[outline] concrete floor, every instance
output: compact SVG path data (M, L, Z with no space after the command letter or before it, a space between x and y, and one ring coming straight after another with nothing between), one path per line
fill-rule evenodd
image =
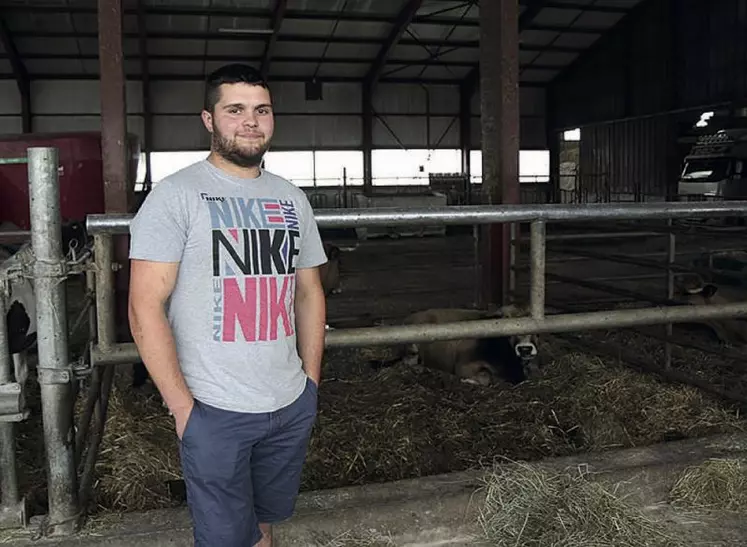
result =
M319 546L328 544L331 539L349 532L391 538L389 544L402 546L477 545L477 517L482 500L479 489L482 475L478 472L465 472L392 483L308 493L300 496L296 514L291 520L277 527L275 545L280 547ZM674 509L666 503L667 495L677 476L684 468L714 457L747 457L747 433L675 442L650 447L546 460L536 463L551 470L561 470L584 466L595 480L618 483L624 481L620 491L658 519L674 524L685 537L689 546L706 547L745 545L747 541L747 522L738 516L714 512L687 513ZM76 538L32 541L30 533L18 532L0 536L0 542L13 547L30 545L130 547L185 547L193 544L188 513L182 509L127 515L104 522L92 521ZM339 545L364 545L350 541Z

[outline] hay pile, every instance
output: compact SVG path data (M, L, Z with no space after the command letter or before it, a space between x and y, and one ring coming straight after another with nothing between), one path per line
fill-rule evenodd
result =
M121 388L114 387L110 396L105 433L96 467L97 483L94 490L96 502L100 509L114 509L120 511L134 511L173 506L166 484L168 480L181 480L181 472L176 434L173 419L162 406L158 396L125 397Z
M502 385L485 388L467 385L438 372L416 368L395 367L374 372L368 365L369 360L388 357L385 348L328 350L319 397L319 412L302 478L302 491L397 480L480 467L500 456L524 460L614 448L646 445L667 440L743 430L745 424L736 411L695 389L664 384L651 377L581 353L566 354L552 350L541 377L516 387ZM166 481L182 477L173 423L158 399L117 391L113 392L109 417L98 466L97 502L101 510L132 511L172 506Z
M494 547L513 547L519 545L530 547L599 547L603 546L630 547L674 547L682 544L666 527L644 516L641 511L616 495L615 491L578 474L552 472L521 463L513 463L496 466L485 482L485 504L481 511L479 520L485 540Z
M747 462L737 459L709 459L702 464L688 468L681 474L671 491L670 500L673 505L686 508L699 509L714 509L747 513Z

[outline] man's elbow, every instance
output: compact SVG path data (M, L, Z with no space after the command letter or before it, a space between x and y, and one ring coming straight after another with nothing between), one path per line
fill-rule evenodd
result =
M146 297L142 295L131 294L128 303L128 316L132 332L139 331L143 323L147 323L151 319L153 319L165 314L165 309L160 299L150 296Z

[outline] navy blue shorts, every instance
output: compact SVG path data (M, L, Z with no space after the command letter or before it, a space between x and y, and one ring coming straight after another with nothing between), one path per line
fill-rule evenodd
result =
M312 428L316 418L317 386L308 378L306 388L299 398L291 404L275 412L255 414L233 412L215 408L197 401L187 421L180 445L181 462L187 493L187 500L194 527L195 547L251 547L262 539L259 523L277 523L290 517L293 512L300 485L301 473Z

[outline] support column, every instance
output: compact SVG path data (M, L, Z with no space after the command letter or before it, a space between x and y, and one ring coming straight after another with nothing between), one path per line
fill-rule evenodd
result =
M480 30L480 82L483 174L481 201L485 204L511 204L519 202L519 123L518 62L519 44L518 21L518 0L496 0L481 3ZM486 225L482 232L482 270L483 306L491 303L501 305L506 301L508 291L509 269L509 225Z
M105 205L107 213L129 213L134 191L134 183L129 173L129 161L127 140L126 93L123 47L123 13L122 0L98 0L98 17L102 150ZM130 236L115 236L113 240L114 248L114 258L123 268L117 272L115 284L116 302L115 316L119 339L130 339L127 315L127 292L129 280L128 245Z
M362 86L362 121L363 165L363 189L364 195L369 196L372 194L372 159L373 137L373 92L371 86L365 81Z
M68 341L68 326L66 314L66 290L61 239L60 197L58 179L58 154L55 148L28 148L32 247L35 255L34 275L37 309L38 380L41 388L42 412L47 468L49 513L44 526L46 534L52 536L70 535L77 530L79 519L75 457L75 439L73 413L74 401L73 381L70 367Z
M460 143L462 158L461 164L462 166L462 173L468 177L468 181L471 174L470 152L472 147L471 130L471 100L475 89L471 89L463 83L460 87Z

